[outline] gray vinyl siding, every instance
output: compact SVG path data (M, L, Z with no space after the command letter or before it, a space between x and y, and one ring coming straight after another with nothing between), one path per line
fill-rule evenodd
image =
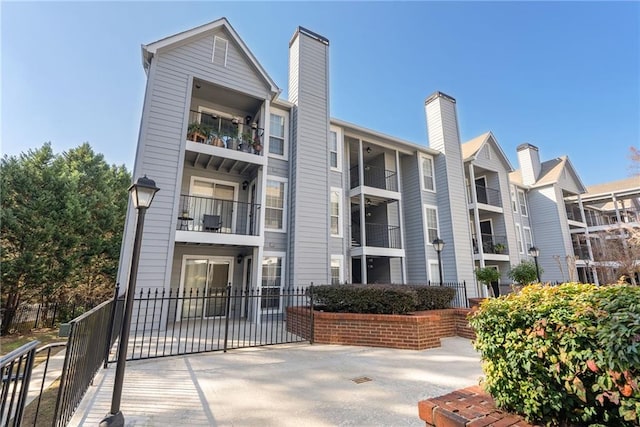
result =
M529 211L532 235L536 246L540 252L538 262L544 271L540 278L544 281L562 281L568 279L567 268L565 256L572 254L570 238L567 222L562 217L559 209L564 210L564 203L562 199L560 190L554 186L533 189L528 193ZM562 272L559 266L554 256L558 256L562 266Z
M298 33L292 45L290 62L292 69L297 69L297 76L291 76L290 89L295 88L290 94L290 99L298 104L294 109L296 117L290 122L296 136L292 148L292 157L296 166L291 175L290 183L291 191L290 216L293 220L290 229L290 267L292 282L297 285L329 282L329 249L328 245L329 221L328 144L329 120L328 89L328 46L302 33Z
M401 158L401 170L403 174L403 196L402 201L403 205L405 254L406 258L407 278L407 282L426 282L427 278L427 267L425 255L425 233L423 229L423 216L424 216L422 199L420 196L421 189L420 185L420 172L418 164L418 154L411 156L406 156Z
M265 241L264 246L267 251L274 252L285 252L287 248L287 233L265 231Z
M289 162L281 159L273 158L269 158L267 166L267 176L275 176L285 178L289 178Z
M163 57L167 62L172 75L168 76L167 83L171 84L172 79L185 72L219 85L264 99L268 97L269 89L266 82L245 56L238 45L234 41L226 30L220 28L195 39L190 39L185 43L178 46L174 46L165 51L160 51L157 57ZM228 47L226 67L212 62L213 44L215 35L228 40Z
M456 113L454 103L443 98L437 98L426 106L429 139L431 147L444 153L434 159L436 185L438 205L438 215L441 237L446 243L442 255L443 272L445 281L464 281L468 284L474 283L472 249L469 227L469 215L466 197L465 183ZM475 296L476 291L475 286L467 286L469 296ZM435 251L430 247L429 258L436 257Z

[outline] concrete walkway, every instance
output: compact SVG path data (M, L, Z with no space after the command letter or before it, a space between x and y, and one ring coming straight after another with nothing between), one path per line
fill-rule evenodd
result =
M456 389L477 384L482 373L478 354L474 351L469 340L458 337L443 339L441 348L421 351L327 345L294 344L193 355L131 362L127 364L121 408L128 426L424 426L418 416L417 404L420 400L444 394ZM95 427L109 411L115 371L115 363L106 370L101 370L85 396L69 425Z

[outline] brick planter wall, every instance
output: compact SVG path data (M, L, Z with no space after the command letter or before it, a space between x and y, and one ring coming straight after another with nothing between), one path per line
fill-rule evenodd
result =
M387 315L344 313L334 313L314 311L314 342L329 344L355 345L420 350L440 346L440 338L455 336L460 336L471 339L476 337L465 319L470 309L446 309L419 312L408 315ZM310 311L308 307L287 307L287 330L307 339L311 339L309 324Z

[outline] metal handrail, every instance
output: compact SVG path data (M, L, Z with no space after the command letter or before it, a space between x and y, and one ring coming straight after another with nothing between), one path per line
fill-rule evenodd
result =
M191 110L189 116L189 123L187 131L186 139L195 142L259 155L263 155L264 149L263 141L264 129L251 124L247 124L238 119L229 119L220 117L207 113Z
M481 234L482 242L482 253L489 254L509 254L508 250L507 237L502 235L496 235L483 233ZM479 253L479 244L476 233L472 236L474 253Z
M371 165L367 164L363 165L364 171L364 181L363 185L390 191L398 191L396 172ZM358 166L355 166L350 169L350 180L351 184L350 188L352 189L360 186L359 171Z
M188 195L182 194L180 198L180 208L176 226L177 230L195 231L243 235L259 235L257 218L261 205L259 204L212 198Z
M477 203L500 207L502 206L500 191L497 189L476 184L475 186L476 198ZM474 203L471 191L471 186L467 184L468 203Z

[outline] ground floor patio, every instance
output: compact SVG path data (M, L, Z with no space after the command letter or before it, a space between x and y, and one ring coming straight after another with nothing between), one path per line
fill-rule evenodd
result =
M425 424L418 417L417 401L476 384L482 375L479 354L474 351L469 339L455 337L442 339L442 347L420 351L301 343L264 347L128 362L121 408L128 426L188 425L193 426L348 426L420 426ZM74 426L96 426L109 410L115 370L113 363L108 369L99 372L69 425Z

